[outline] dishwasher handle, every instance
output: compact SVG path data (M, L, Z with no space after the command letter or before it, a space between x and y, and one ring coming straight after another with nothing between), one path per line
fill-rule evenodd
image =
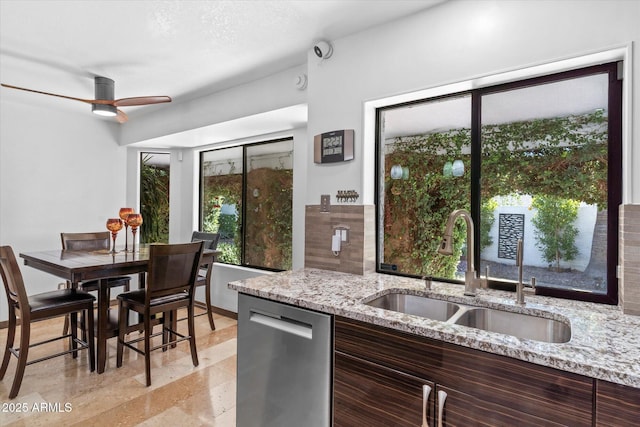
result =
M286 333L295 335L310 340L312 339L312 325L278 315L257 312L253 310L250 310L249 321L257 323Z

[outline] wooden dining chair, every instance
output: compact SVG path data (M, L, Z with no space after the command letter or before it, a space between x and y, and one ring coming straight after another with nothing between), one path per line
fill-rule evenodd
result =
M110 232L107 231L103 232L61 233L62 250L88 252L104 250L108 251L110 248ZM130 290L130 277L126 276L118 276L106 279L107 291L107 300L110 300L110 290L121 286L125 292ZM88 292L99 291L99 280L90 280L82 282L78 285L79 289ZM64 332L68 331L68 317L64 326ZM72 283L67 282L65 287L70 288ZM110 335L115 337L115 334Z
M0 380L4 378L12 354L17 357L18 362L9 396L10 400L16 397L20 389L26 366L70 353L76 358L78 350L89 349L90 371L95 371L95 354L93 324L94 323L93 308L95 297L91 294L73 289L60 289L35 295L27 296L22 275L16 260L13 250L10 246L1 246L0 251L0 272L3 281L9 308L7 339L2 364L0 368ZM71 331L54 338L30 344L30 332L32 323L43 320L70 315L71 320ZM70 339L70 349L28 361L29 348L67 338ZM78 339L77 334L78 327L77 316L81 312L87 320L88 336L86 340ZM14 346L15 334L19 323L20 331L19 347Z
M198 287L205 286L205 298L206 312L195 315L197 316L207 315L210 327L213 332L215 329L215 325L213 317L211 298L211 287L212 263L205 264L202 264L197 277L195 286ZM193 242L202 241L205 249L217 250L219 238L219 233L214 233L194 231L191 240Z
M193 365L198 366L197 352L195 338L194 305L194 295L195 281L200 265L204 242L177 244L151 244L149 248L149 259L146 284L146 288L118 294L119 308L119 319L116 366L122 367L124 346L145 356L146 385L151 386L150 363L150 352L162 347L163 351L181 341L189 340ZM188 332L187 336L177 332L175 314L179 308L187 308ZM129 311L137 312L142 318L142 322L135 324L129 324ZM139 330L142 323L144 336L125 341L125 335ZM158 321L160 312L161 316L162 331L154 334L152 328ZM151 338L162 335L162 344L151 347ZM144 347L142 351L137 344L144 340Z

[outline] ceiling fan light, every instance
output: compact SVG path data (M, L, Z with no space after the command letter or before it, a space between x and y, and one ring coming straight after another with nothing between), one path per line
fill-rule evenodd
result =
M93 113L101 116L114 117L117 115L117 109L115 106L103 104L92 104L92 111Z

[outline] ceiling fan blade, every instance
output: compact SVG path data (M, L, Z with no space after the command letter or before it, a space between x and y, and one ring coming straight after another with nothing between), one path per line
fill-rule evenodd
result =
M74 100L89 104L93 104L108 105L116 107L131 106L140 106L170 102L173 100L168 96L148 96L124 98L115 100L103 99L86 99L68 96L36 90L0 83L1 86L14 89L35 93L67 99ZM124 123L128 121L128 117L124 112L117 108L116 120L120 123Z
M120 124L124 123L128 121L128 117L122 110L118 109L117 110L117 114L116 119Z
M110 102L116 107L133 106L139 106L170 102L172 101L171 97L167 96L143 96L141 97L134 97L118 99Z
M91 103L95 103L95 100L84 99L62 95L46 92L30 89L15 86L6 84L0 83L1 86L13 89L16 89L40 94L52 96L78 101L91 104ZM113 102L112 100L108 102Z

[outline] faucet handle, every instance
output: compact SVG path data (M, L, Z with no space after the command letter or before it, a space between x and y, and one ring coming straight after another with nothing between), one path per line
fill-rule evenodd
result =
M484 288L488 288L489 278L489 267L487 264L485 267L485 272L484 279L480 274L480 276L477 283L478 283L480 287Z
M532 276L530 284L523 284L523 292L529 295L535 295L536 283L536 278Z

